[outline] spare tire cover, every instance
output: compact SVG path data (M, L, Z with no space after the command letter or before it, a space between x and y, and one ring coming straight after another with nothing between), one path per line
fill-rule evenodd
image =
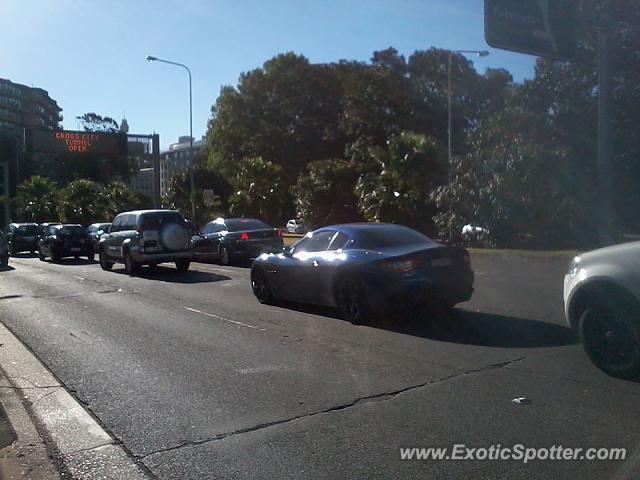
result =
M170 223L163 227L160 234L160 241L163 247L168 250L181 250L185 248L187 237L186 230L180 225L176 223Z

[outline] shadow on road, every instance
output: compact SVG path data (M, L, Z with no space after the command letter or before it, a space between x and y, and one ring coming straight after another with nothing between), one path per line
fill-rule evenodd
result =
M231 277L207 272L197 271L190 271L182 273L178 272L175 268L169 267L158 266L156 267L150 267L142 268L136 275L136 277L157 281L161 281L171 283L188 284L205 283L209 283L228 280L231 280ZM113 272L118 274L127 275L126 271L122 268L118 269L114 269Z
M85 257L81 257L77 259L73 258L74 257L69 258L64 258L60 259L56 264L49 258L45 260L47 263L51 263L59 265L70 266L82 266L98 264L99 262L95 260L91 261Z
M481 346L509 348L535 348L560 346L574 344L578 341L574 333L569 327L541 321L515 317L456 309L449 311L425 310L413 315L406 313L398 313L386 316L367 326L399 333L445 342ZM280 307L305 313L339 319L341 318L338 312L331 308L287 302L281 302Z
M32 253L29 252L20 252L22 253L17 253L13 255L10 256L10 258L23 259L33 258L37 258L37 253L30 254Z
M15 270L15 268L10 265L6 267L0 267L0 272L6 272Z
M390 320L382 322L375 327L391 330L400 333L446 342L482 346L509 348L532 348L561 346L577 343L577 339L574 333L569 327L541 321L501 315L455 309L448 312L440 312L436 311L424 312L404 322Z

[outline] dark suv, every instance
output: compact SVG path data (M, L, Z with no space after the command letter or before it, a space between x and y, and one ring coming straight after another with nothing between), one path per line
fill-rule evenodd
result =
M85 228L78 224L49 225L39 238L39 250L38 255L40 260L44 261L46 257L50 257L54 263L65 257L87 257L89 261L94 261L94 250L89 236Z
M33 254L38 248L39 225L35 223L10 223L5 229L5 235L8 246L9 254L13 256L21 252L28 251Z
M126 271L131 275L136 273L142 265L155 265L166 262L175 262L176 267L180 272L188 271L192 255L191 240L185 219L179 211L171 210L143 210L121 213L114 220L108 232L101 237L99 245L100 266L105 270L110 270L114 263L120 262L124 263Z

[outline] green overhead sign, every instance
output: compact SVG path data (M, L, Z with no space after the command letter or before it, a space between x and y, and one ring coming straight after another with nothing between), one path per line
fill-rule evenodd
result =
M577 0L485 0L485 37L488 44L492 47L540 56L549 57L563 60L572 58L575 51L576 42Z

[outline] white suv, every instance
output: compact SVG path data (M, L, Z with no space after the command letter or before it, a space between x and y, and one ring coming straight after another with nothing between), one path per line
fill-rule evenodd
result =
M586 352L595 365L604 371L617 377L630 378L640 374L640 242L632 242L591 251L574 258L564 279L564 302L566 318L570 326L576 329Z

